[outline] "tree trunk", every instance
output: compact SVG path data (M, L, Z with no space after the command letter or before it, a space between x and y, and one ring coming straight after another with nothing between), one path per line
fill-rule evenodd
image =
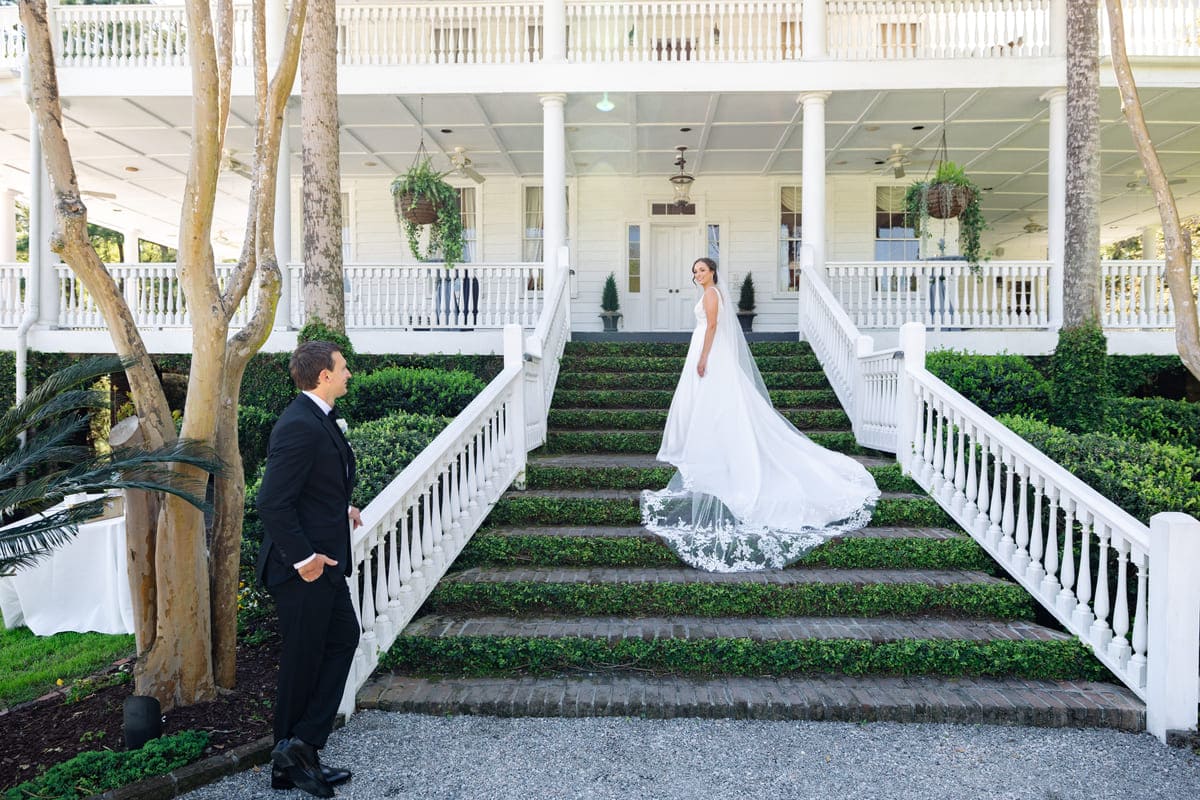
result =
M308 5L301 57L304 78L302 88L303 191L303 290L306 322L317 321L338 332L345 333L345 315L343 282L339 123L337 93L336 34L335 0L311 0Z
M127 573L135 622L134 626L137 654L139 658L147 652L152 641L147 641L147 636L154 631L157 617L156 594L153 572L145 569L143 565L154 563L156 521L159 513L159 498L150 492L128 489L124 491L126 541ZM136 416L125 419L110 430L109 442L112 447L137 447L143 445L145 441L140 420Z
M1067 84L1066 223L1063 324L1065 328L1078 327L1089 320L1098 320L1101 306L1099 238L1099 205L1100 183L1098 16L1095 3L1088 0L1067 0Z
M1120 0L1105 0L1111 32L1112 60L1122 101L1122 107L1162 221L1165 253L1166 278L1176 317L1176 345L1184 365L1193 376L1200 379L1200 320L1191 278L1192 248L1189 230L1182 224L1174 196L1145 122L1143 111L1125 46L1122 8ZM1143 254L1144 259L1154 254Z

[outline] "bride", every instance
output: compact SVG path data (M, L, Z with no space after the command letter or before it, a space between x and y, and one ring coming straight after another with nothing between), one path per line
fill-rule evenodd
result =
M673 464L679 470L663 491L643 491L641 502L643 525L663 539L685 563L706 571L733 572L785 567L830 537L866 526L880 493L866 468L847 456L824 449L805 436L772 407L768 393L718 277L716 262L700 257L692 267L693 277L704 293L695 307L696 327L670 409L657 459Z

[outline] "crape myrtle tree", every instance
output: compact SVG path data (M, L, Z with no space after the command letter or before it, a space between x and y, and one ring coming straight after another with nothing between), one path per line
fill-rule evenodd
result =
M1176 345L1186 370L1200 380L1200 320L1191 276L1192 254L1191 230L1180 217L1175 198L1147 127L1139 95L1126 50L1122 3L1118 0L1105 0L1110 30L1112 61L1123 108L1149 186L1154 196L1162 224L1167 283L1176 317ZM1142 255L1147 258L1153 257L1152 253Z
M211 241L218 174L230 105L234 32L232 0L184 0L193 113L189 162L181 204L177 263L181 288L191 316L191 365L181 433L177 434L162 386L125 298L88 239L87 217L62 120L62 112L45 0L19 0L20 18L26 32L33 108L56 211L51 247L81 280L104 316L116 353L124 360L146 447L158 448L182 438L210 445L227 466L214 483L214 518L208 544L203 513L177 496L154 496L141 524L130 523L128 534L137 574L131 574L137 640L136 693L156 696L166 709L212 699L219 687L235 685L236 600L244 489L236 420L240 383L248 361L263 345L273 325L281 280L273 237L274 193L283 111L294 82L306 1L293 0L286 24L282 54L274 75L269 77L266 55L265 0L252 0L253 66L256 108L254 156L244 244L237 263L224 285L218 280ZM253 287L255 304L248 325L231 336L229 320ZM194 466L174 465L185 477L202 478L204 473Z

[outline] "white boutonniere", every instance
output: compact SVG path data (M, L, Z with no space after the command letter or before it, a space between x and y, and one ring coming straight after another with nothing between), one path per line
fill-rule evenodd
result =
M335 419L337 425L341 431L343 435L348 435L348 424L346 420L342 418Z

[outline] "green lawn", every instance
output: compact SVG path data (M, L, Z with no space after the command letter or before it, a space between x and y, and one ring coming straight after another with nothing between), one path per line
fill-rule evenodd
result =
M85 677L107 666L116 659L133 654L135 647L134 636L66 632L47 637L34 636L25 626L10 631L0 626L0 707L7 707L39 696L55 688L60 678L65 686L77 679Z

